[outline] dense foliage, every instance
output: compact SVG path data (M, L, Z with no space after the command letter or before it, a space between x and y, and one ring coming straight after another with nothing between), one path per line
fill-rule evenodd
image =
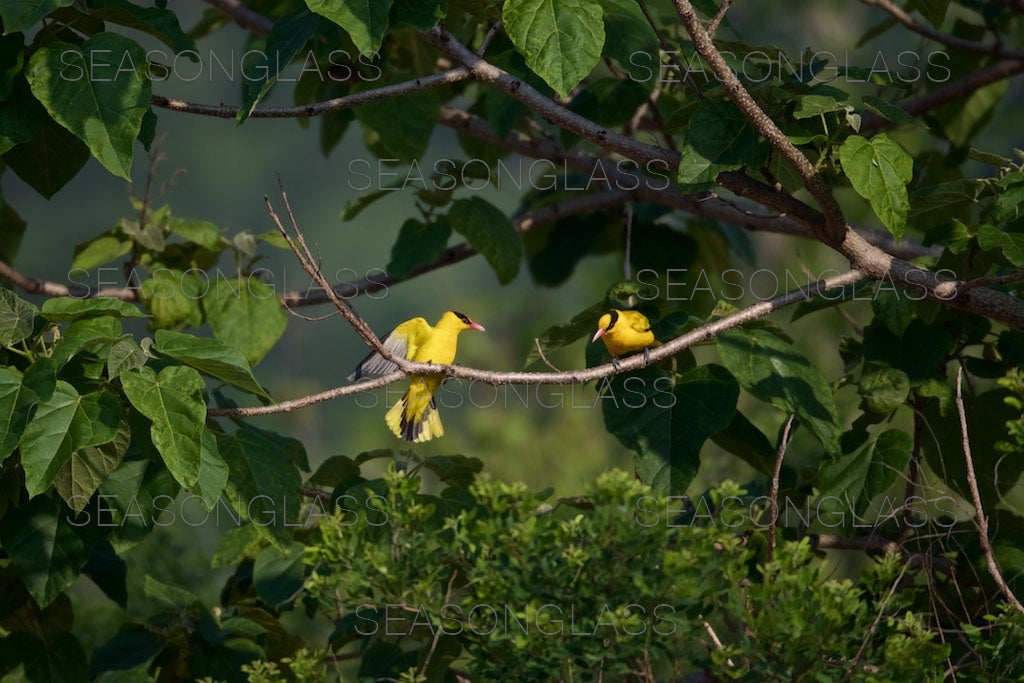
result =
M288 429L272 432L235 408L274 402L254 369L286 332L286 308L324 302L321 292L279 297L260 261L290 243L279 231L226 233L209 220L178 215L153 192L154 168L133 195L132 214L75 248L65 283L45 283L14 269L22 236L30 226L0 197L0 447L0 677L29 681L546 680L820 680L1004 680L1024 678L1024 616L1010 597L1024 594L1024 301L1024 153L992 122L1023 115L1007 84L1024 69L1021 3L930 0L884 9L861 41L914 41L896 64L843 62L819 45L800 54L745 38L711 0L695 3L699 29L715 24L713 55L686 23L690 3L622 0L262 0L212 3L187 32L171 3L121 0L5 0L0 6L0 172L53 199L91 158L126 181L141 149L155 151L162 116L290 117L317 127L324 156L357 126L372 158L360 159L364 193L341 212L348 222L396 190L413 198L418 212L396 227L386 275L337 287L351 299L481 254L502 286L516 281L524 261L540 296L559 297L575 273L604 258L622 263L622 277L586 293L593 305L538 336L524 363L528 371L546 371L554 354L593 369L613 361L601 343L585 343L608 308L640 309L662 342L691 334L679 352L644 367L611 365L595 388L557 379L599 410L606 430L633 456L634 472L608 471L572 498L493 479L481 471L487 458L398 450L381 424L381 449L353 456L308 451ZM215 605L185 586L144 577L147 614L128 609L128 555L149 536L187 523L187 514L226 522L210 567L234 569ZM167 100L160 82L208 58L197 46L235 21L252 55L235 107ZM784 254L784 275L764 269L754 233L762 230L841 254L857 272L837 286L779 299L831 273L804 273L802 255ZM116 636L87 652L79 640L93 616L70 596L85 576L124 611ZM478 194L532 158L513 217ZM456 131L461 158L428 164L427 147L441 125ZM728 458L747 481L706 486L698 472ZM119 284L100 292L86 283L102 267L119 272ZM805 318L817 321L814 349L792 331ZM288 87L295 106L269 108L263 98ZM793 308L767 321L765 301ZM714 69L722 59L740 90Z

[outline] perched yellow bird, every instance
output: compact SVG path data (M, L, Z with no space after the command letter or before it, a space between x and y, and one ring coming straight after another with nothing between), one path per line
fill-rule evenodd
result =
M643 350L645 356L649 361L649 348L661 345L654 337L648 317L637 311L612 309L609 313L602 315L598 322L598 329L592 338L592 342L601 339L613 358L613 364L617 364L615 359L629 353Z
M382 340L383 346L395 356L422 363L449 364L454 360L459 332L470 329L485 331L484 327L458 312L447 310L433 327L422 316L411 319L400 324ZM441 375L412 375L410 386L403 396L386 414L386 422L395 435L409 442L423 442L442 435L444 431L432 396L444 379ZM347 378L352 381L368 376L385 375L399 367L376 352L371 352Z

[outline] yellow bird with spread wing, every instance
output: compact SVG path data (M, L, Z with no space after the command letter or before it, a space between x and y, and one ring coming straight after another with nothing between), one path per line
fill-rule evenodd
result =
M382 339L383 347L395 356L422 363L449 364L453 362L456 352L458 334L469 329L484 331L484 327L461 313L447 310L433 327L421 316L403 322ZM410 442L424 442L443 435L444 431L433 396L444 379L441 375L412 375L408 391L386 414L386 423L396 436ZM377 352L371 352L348 377L351 382L363 377L385 375L399 368L396 364L387 360Z

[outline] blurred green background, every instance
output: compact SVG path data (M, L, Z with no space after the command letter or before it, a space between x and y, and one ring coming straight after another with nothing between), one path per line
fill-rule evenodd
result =
M350 269L361 277L386 265L401 222L417 215L411 192L395 192L347 223L340 218L345 204L357 198L364 178L352 172L351 162L367 159L377 168L354 122L328 159L320 153L317 121L306 131L294 120L251 119L240 127L232 121L156 110L162 155L156 185L175 178L165 198L175 215L212 220L227 234L273 230L262 196L277 200L277 174L284 184L301 227L322 256L325 274ZM536 489L552 487L557 495L574 495L600 471L613 467L632 469L632 456L605 430L592 386L500 389L454 385L444 399L449 406L463 398L461 407L441 407L446 436L414 448L422 455L461 453L483 459L486 472L504 479L523 480ZM536 336L602 298L609 285L622 278L621 254L584 259L569 281L555 290L535 285L525 267L514 282L502 288L486 262L478 257L354 301L357 309L381 334L416 314L433 321L451 307L486 325L487 333L461 336L458 362L478 368L520 370ZM29 225L15 267L34 277L67 282L73 247L131 214L128 188L90 159L85 169L49 203L8 172L0 180L4 194ZM733 9L728 18L750 44L773 44L796 56L807 45L869 62L879 50L891 56L903 49L931 50L903 33L890 32L862 47L856 41L880 16L864 6L839 1L786 4L787 22L776 22L777 2ZM256 368L257 377L278 401L344 385L346 376L367 350L339 316L313 323L291 317L282 339ZM384 425L383 391L253 421L258 425L298 438L305 444L313 468L329 456L385 447L406 449ZM139 585L145 573L191 589L213 603L228 573L208 566L223 529L212 523L197 527L177 523L160 528L125 556L131 567L129 614L147 614ZM154 93L204 103L238 103L241 85L210 69L207 54L237 63L247 48L245 32L231 26L199 42L205 65L198 78L154 83ZM779 273L844 269L843 259L810 241L767 235L750 235L758 263L735 263L747 273L763 267ZM789 323L789 311L775 317L831 380L843 374L836 342L851 328L835 311ZM88 606L75 628L86 649L108 638L124 616L84 578L74 588ZM982 138L989 151L1007 155L1023 144L1020 88L1012 86ZM726 477L746 482L754 471L708 442L702 454L702 469L691 490L698 492ZM277 291L305 289L309 280L288 252L274 250L261 265L272 272ZM435 159L466 159L450 129L438 128L422 167L427 169ZM785 416L744 396L740 407L773 438ZM520 201L515 187L482 190L479 194L511 215ZM559 368L583 367L583 342L550 357ZM877 225L858 198L842 195L850 219L866 225ZM174 3L184 27L194 25L205 7L202 3ZM801 432L790 450L794 458L814 456L818 444ZM292 84L282 81L264 105L291 104ZM133 171L138 193L144 184L147 166L140 146ZM848 388L837 395L841 416L859 400ZM920 149L922 137L912 131L896 135L910 150ZM698 362L717 361L712 347L697 349ZM104 285L121 284L117 270L106 270ZM330 306L301 309L304 316L330 313ZM854 302L845 308L855 317L868 305ZM132 35L146 47L159 47L145 35ZM181 72L190 78L198 67L182 62ZM224 261L220 267L231 273L235 264ZM89 283L99 286L99 273Z

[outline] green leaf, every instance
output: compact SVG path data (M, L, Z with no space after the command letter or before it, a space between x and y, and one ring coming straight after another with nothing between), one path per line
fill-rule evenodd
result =
M769 476L773 475L776 457L776 450L765 434L752 423L740 412L736 411L730 424L724 429L712 436L713 443L735 455L760 472Z
M6 35L33 28L38 21L58 8L70 6L74 0L5 0L0 5L0 17L3 21L4 33Z
M36 317L39 312L36 306L20 298L10 290L5 288L0 288L0 345L8 346L19 343L32 335L36 324Z
M193 54L197 48L194 40L182 30L176 14L169 10L157 7L141 7L126 0L88 0L89 16L146 33L153 36L172 49L175 53L171 59L184 53L197 62ZM159 60L165 57L162 52L156 51L154 58Z
M165 268L158 268L141 285L139 292L140 300L152 315L151 328L170 328L184 326L198 327L202 322L202 312L199 302L207 282L194 271L184 272L180 270Z
M252 71L245 82L245 92L243 104L239 109L236 118L238 123L244 122L251 114L277 81L281 71L286 68L305 45L316 29L320 18L304 7L275 21L268 37L261 61L251 67Z
M905 403L910 391L910 381L906 374L898 369L888 368L869 374L861 379L858 389L869 412L886 415Z
M41 311L41 315L50 321L59 322L92 317L108 316L123 317L146 317L145 313L129 302L110 298L82 299L70 297L55 297L44 302Z
M31 499L24 508L15 513L6 514L0 525L0 543L17 569L20 578L41 609L47 607L72 584L88 559L88 548L80 528L73 525L74 519L58 498L48 496Z
M303 561L304 546L300 543L292 543L284 552L273 547L265 548L256 556L252 572L253 587L261 600L273 609L278 609L287 604L292 603L302 588L305 576L305 565Z
M559 95L566 96L583 80L598 63L606 39L601 4L584 0L506 0L501 14L505 31L532 71L542 77Z
M638 57L643 63L650 64L656 63L660 53L659 40L635 0L599 0L603 13L605 35L614 37L604 42L603 52L604 56L615 59L622 68L628 69L635 64Z
M843 455L837 459L823 464L820 473L820 492L817 499L822 502L832 498L838 499L843 502L839 507L844 510L863 510L863 504L860 500L872 459L873 444L869 443L851 453Z
M186 219L174 217L169 217L165 225L171 233L179 236L210 251L218 251L222 243L222 238L219 230L215 224L209 221L196 219Z
M939 29L944 21L951 0L913 0L911 4L917 9L934 28Z
M494 270L501 284L506 284L512 281L518 273L522 259L522 244L520 236L503 212L482 198L472 197L453 202L448 214L448 219L453 229L463 235L471 246L483 255Z
M28 142L37 134L44 120L48 119L44 109L32 94L27 82L22 76L15 80L5 101L0 102L0 153L4 153L20 144ZM14 36L0 39L0 47L7 41ZM19 33L18 48L20 57L22 49Z
M898 337L894 335L883 325L873 322L864 329L863 350L865 359L902 370L907 376L912 386L917 386L926 379L931 376L950 350L952 342L949 332L937 325L931 326L918 319L913 319L907 326L904 334Z
M24 385L22 373L12 367L0 367L0 465L11 454L19 442L29 421L30 411L38 398L32 390Z
M132 241L108 234L104 234L76 246L74 252L73 269L79 269L90 270L99 266L116 260L129 253L132 247Z
M443 254L452 231L448 222L444 220L427 223L410 218L401 226L397 240L392 247L390 260L386 268L387 273L392 277L403 278L411 274L416 268L433 263Z
M924 123L911 115L899 106L877 97L869 95L864 95L861 100L865 107L882 117L891 122L899 124L909 124L927 128Z
M115 395L105 390L81 396L68 382L58 381L51 397L39 403L32 419L25 430L20 443L22 466L25 472L25 486L30 496L38 495L50 486L59 471L69 460L76 449L108 443L116 437L122 412L120 403Z
M201 460L199 473L196 484L193 490L198 493L207 509L212 511L216 504L227 483L229 475L228 466L219 453L216 435L208 429L203 429L201 437Z
M6 100L10 95L19 74L23 69L25 46L24 36L16 32L0 37L0 101Z
M792 346L767 330L757 328L729 330L717 336L717 349L723 362L743 388L755 397L772 405L788 414L796 414L802 424L808 426L829 453L838 454L840 432L837 412L831 388L819 369Z
M706 440L729 425L733 418L740 389L727 369L717 365L705 365L693 369L678 378L673 389L672 378L655 368L617 375L602 388L601 403L606 427L622 444L636 453L636 466L639 479L662 493L682 494L698 472L700 450Z
M355 218L371 205L384 197L392 195L394 191L393 189L382 188L360 194L357 198L346 203L341 215L342 221L349 221ZM284 248L288 248L286 242Z
M440 116L440 107L436 92L432 90L424 90L415 93L383 99L361 105L354 110L355 115L363 127L368 146L380 157L402 162L410 163L423 157ZM381 87L381 82L360 81L353 89L353 94Z
M128 335L116 341L111 347L107 359L107 374L112 379L117 377L123 372L143 366L147 360L147 355L140 345Z
M152 441L173 476L186 488L194 487L199 477L201 461L201 438L205 428L206 406L202 399L203 381L196 369L172 365L163 369L158 376L149 366L121 373L120 378L125 394L134 407L152 422L151 433Z
M913 442L912 436L906 432L894 429L889 429L879 434L874 445L870 466L866 475L864 487L865 503L869 502L876 496L884 492L899 480L903 479L912 454Z
M168 469L160 460L158 454L148 455L153 449L146 433L148 425L142 416L129 414L129 420L133 428L133 439L142 443L140 448L131 448L117 468L108 476L99 489L104 501L111 510L109 521L103 522L112 524L110 539L117 552L123 552L136 544L155 528L154 520L159 519L168 500L173 500L179 489Z
M349 35L359 51L365 55L375 53L380 48L383 36L388 27L388 15L393 0L305 0L310 10L325 17L345 30Z
M262 536L279 547L285 547L290 543L291 527L298 513L301 479L297 468L280 445L259 431L243 426L233 435L217 435L219 451L228 465L230 474L227 485L227 497L240 515L254 525Z
M0 192L0 260L9 263L13 263L18 254L27 225L10 203L5 200Z
M61 367L82 350L99 344L112 343L122 337L122 327L119 319L112 316L94 317L73 321L65 330L61 337L54 347L50 357L57 368Z
M685 138L680 150L680 158L677 179L685 191L696 192L713 188L719 173L738 169L748 165L758 167L768 159L768 147L739 110L729 102L704 98L696 107L686 127Z
M256 379L247 360L235 349L216 339L202 338L169 330L157 330L155 337L154 351L197 369L202 372L254 394L269 399L269 395Z
M445 10L446 0L394 0L392 11L392 17L396 24L408 24L421 31L426 31L434 26L445 17Z
M207 320L215 336L226 344L239 350L250 364L255 364L272 348L285 329L286 317L274 290L266 284L254 278L240 278L235 282L218 279L212 290L203 300Z
M147 72L148 64L145 53L137 43L117 34L100 33L85 41L81 47L58 41L47 44L35 53L30 60L26 74L33 92L54 119L85 142L94 156L113 174L129 181L133 145L150 102L151 84Z
M856 135L848 137L839 150L843 171L858 194L868 200L873 210L883 224L897 240L903 235L909 209L909 201L906 187L913 177L913 159L899 143L890 140L885 133L880 133L869 139Z
M1024 233L1010 232L1004 232L986 223L978 229L977 238L979 246L986 251L999 248L1006 259L1015 266L1024 268Z
M50 199L78 173L89 158L89 149L73 134L57 123L49 115L44 115L42 121L31 140L16 146L4 155L4 160L17 175L46 199Z
M55 489L70 508L76 512L81 512L102 483L119 465L129 445L131 433L126 421L119 424L116 434L110 442L96 446L89 446L77 449L57 473L54 482Z

